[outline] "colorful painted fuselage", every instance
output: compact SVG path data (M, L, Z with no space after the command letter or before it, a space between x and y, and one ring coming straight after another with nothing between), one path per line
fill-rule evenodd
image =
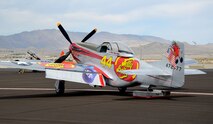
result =
M95 67L94 69L100 73L103 74L106 80L107 85L109 85L115 87L125 87L133 84L136 83L136 75L129 75L120 73L121 70L125 70L138 69L140 65L139 60L132 57L127 57L124 55L120 56L118 51L108 50L105 52L100 52L97 47L96 51L94 48L93 50L82 46L75 43L72 43L69 48L73 57L76 61L76 62L80 64L91 65Z
M42 63L41 65L47 68L61 69L67 70L78 71L82 72L82 75L75 78L82 78L86 83L91 84L91 83L97 75L97 73L103 75L104 79L99 74L100 82L106 82L104 83L99 83L103 86L107 85L115 87L127 87L139 85L143 85L150 86L150 85L167 87L181 87L184 83L175 83L176 80L184 79L178 75L184 76L182 75L183 71L183 63L181 60L177 65L175 69L167 59L160 61L160 63L156 62L151 64L152 63L147 63L134 57L133 51L126 46L126 48L116 42L104 42L98 47L93 46L95 45L85 43L81 44L72 43L69 48L70 52L77 63ZM171 71L173 71L173 74L177 73L177 78L177 79L171 76L172 75ZM126 71L130 71L130 73L121 73ZM107 49L105 48L107 45ZM183 53L182 56L183 58Z

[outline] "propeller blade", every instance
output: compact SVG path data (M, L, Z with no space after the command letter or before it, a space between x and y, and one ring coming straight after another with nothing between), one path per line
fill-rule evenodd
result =
M66 54L60 57L56 60L55 61L54 63L62 63L65 59L66 61L66 59L70 54L72 52L68 51Z
M57 25L59 29L64 36L70 43L71 45L72 43L67 33L60 23L57 23Z
M90 32L81 42L85 42L86 41L92 36L96 33L97 29L96 28Z

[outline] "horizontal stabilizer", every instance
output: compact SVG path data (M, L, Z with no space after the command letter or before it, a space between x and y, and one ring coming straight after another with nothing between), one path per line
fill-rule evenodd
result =
M184 75L195 75L206 74L206 72L196 69L185 69L184 71Z
M192 59L186 59L184 62L185 66L196 64L198 64L198 62L196 60Z
M120 71L121 73L131 75L154 75L165 76L169 76L173 75L162 70L156 68L154 71L150 69L145 69L131 70L126 70Z

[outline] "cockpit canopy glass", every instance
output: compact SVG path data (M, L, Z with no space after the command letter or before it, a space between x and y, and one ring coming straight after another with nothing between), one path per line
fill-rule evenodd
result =
M134 52L129 47L124 44L120 42L105 42L101 44L97 49L97 51L102 52L110 52L121 53L130 54L134 55Z

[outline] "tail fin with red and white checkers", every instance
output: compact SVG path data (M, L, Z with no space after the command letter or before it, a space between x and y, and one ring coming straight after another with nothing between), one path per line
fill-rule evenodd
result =
M166 52L166 56L160 61L152 64L154 66L161 69L165 72L169 74L171 74L171 82L170 86L173 87L180 87L184 85L184 53L184 44L180 42L175 42L174 40L169 46Z

